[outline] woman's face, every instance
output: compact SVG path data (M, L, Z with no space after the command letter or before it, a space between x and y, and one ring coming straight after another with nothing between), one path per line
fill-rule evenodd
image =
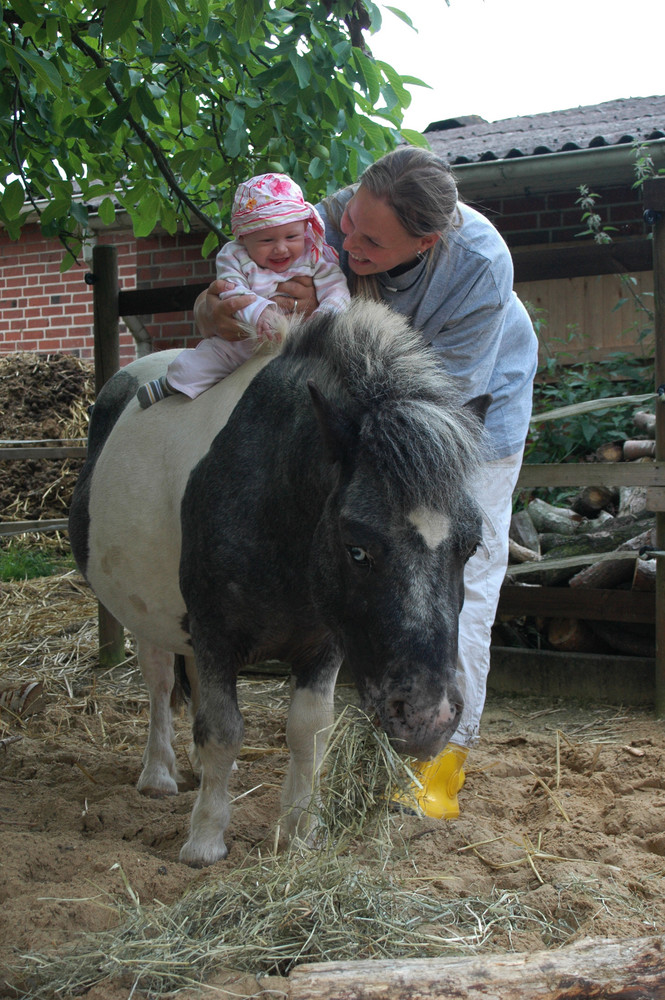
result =
M361 184L347 204L341 219L341 229L345 237L343 247L349 256L349 265L354 274L363 275L382 273L414 260L419 252L424 252L437 242L438 234L434 233L424 237L414 237L403 227L393 209L384 201L374 195Z

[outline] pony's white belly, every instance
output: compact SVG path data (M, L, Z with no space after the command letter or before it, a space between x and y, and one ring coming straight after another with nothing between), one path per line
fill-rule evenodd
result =
M88 579L100 601L128 630L158 646L177 653L192 653L181 623L186 610L179 586L179 566L181 546L180 506L190 472L209 447L253 377L270 358L256 356L226 379L193 402L182 396L172 397L143 411L133 399L117 421L97 461L91 485L90 504ZM141 466L136 465L136 456L141 455ZM177 420L172 420L177 407Z

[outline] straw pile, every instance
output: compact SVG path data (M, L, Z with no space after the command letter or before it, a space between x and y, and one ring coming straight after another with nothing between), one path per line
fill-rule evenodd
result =
M322 790L317 851L298 845L284 853L256 851L225 878L204 884L171 906L143 906L123 872L123 878L130 902L123 907L119 925L108 933L89 936L62 955L26 955L30 995L36 999L76 995L108 978L155 995L200 983L219 968L231 968L256 974L286 975L299 962L373 958L423 957L471 952L485 945L498 923L509 932L547 923L545 916L514 894L496 891L491 899L463 898L443 902L400 884L385 871L392 854L409 850L400 835L400 820L389 807L389 796L397 787L404 793L411 774L363 713L350 706L343 710L332 735ZM549 936L552 944L567 939L568 931L552 926Z

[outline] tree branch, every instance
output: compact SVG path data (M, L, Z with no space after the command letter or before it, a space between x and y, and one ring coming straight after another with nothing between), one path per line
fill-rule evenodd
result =
M181 188L164 155L145 129L131 114L126 114L125 119L138 137L151 152L158 170L164 178L169 188L177 197L206 227L214 233L222 244L228 242L228 238L213 222L189 197L185 191ZM106 67L106 61L98 52L84 41L78 33L72 32L71 39L78 49L100 68ZM119 106L123 103L122 96L111 80L107 79L105 85L114 102Z

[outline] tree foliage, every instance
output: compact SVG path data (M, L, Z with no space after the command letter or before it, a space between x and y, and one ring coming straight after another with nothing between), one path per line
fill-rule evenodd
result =
M64 240L71 265L94 210L105 224L111 224L119 207L131 216L136 237L148 236L158 225L173 234L179 226L188 231L195 217L209 229L205 252L224 240L233 190L248 175L269 170L285 171L297 180L312 200L356 178L365 166L396 143L404 109L411 101L406 85L422 82L400 76L391 66L372 57L363 35L380 27L380 10L369 0L97 0L0 0L0 224L17 239L30 209L38 214L43 234ZM419 141L417 134L401 132L410 141Z

